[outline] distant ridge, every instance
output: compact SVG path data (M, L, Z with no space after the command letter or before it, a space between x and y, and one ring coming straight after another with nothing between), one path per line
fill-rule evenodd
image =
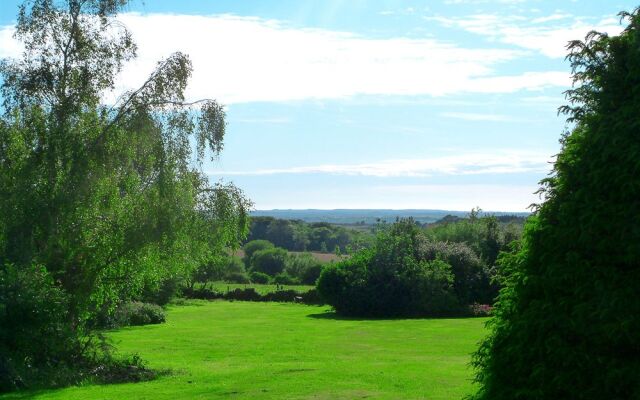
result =
M331 210L313 209L275 209L271 210L256 210L251 213L252 216L267 216L281 219L300 220L307 222L325 222L335 224L356 224L360 223L369 224L374 224L379 221L393 222L398 218L407 218L411 217L415 220L421 223L432 223L437 221L448 215L452 215L458 217L466 217L470 211L439 210L423 209L403 209L399 210L387 209L335 209ZM494 215L498 216L507 215L512 215L526 217L531 213L522 212L482 211L481 215Z

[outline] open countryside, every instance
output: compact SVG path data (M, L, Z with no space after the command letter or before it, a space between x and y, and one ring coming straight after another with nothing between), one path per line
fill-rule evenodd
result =
M390 0L386 1L316 0L171 1L165 0L1 0L0 5L0 400L45 399L314 399L640 400L640 35L640 7L631 0L612 2L581 0Z

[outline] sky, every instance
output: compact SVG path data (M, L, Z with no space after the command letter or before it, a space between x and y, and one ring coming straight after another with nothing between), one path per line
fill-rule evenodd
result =
M560 149L558 138L568 127L557 109L565 102L563 92L571 87L570 64L564 59L568 40L581 39L592 29L614 35L623 29L616 14L622 10L631 11L638 4L625 0L441 0L437 1L363 0L132 0L118 18L132 33L138 45L138 58L126 66L117 84L116 92L140 86L158 61L177 51L190 55L194 70L187 99L214 98L225 105L228 126L223 153L203 167L212 181L233 182L245 191L257 209L357 208L469 210L477 206L490 211L526 211L530 204L541 202L535 192L552 167L553 157ZM0 5L0 57L18 57L21 47L11 38L19 0L1 0Z

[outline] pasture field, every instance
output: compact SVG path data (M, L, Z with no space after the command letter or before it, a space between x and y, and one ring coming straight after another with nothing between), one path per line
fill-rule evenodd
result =
M362 320L338 318L325 307L286 303L214 302L192 301L187 305L170 307L166 324L120 329L109 334L119 351L126 354L138 353L155 369L171 369L170 373L150 382L107 385L91 385L27 393L14 393L0 397L6 399L239 399L459 399L473 390L471 370L468 366L470 355L486 332L483 318L457 319Z

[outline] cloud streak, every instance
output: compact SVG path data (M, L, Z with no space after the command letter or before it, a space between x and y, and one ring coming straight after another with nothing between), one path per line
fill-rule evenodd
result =
M326 164L311 166L303 166L252 170L248 171L234 171L212 170L206 172L210 175L241 176L254 176L288 174L323 174L376 177L382 178L389 177L427 177L439 175L462 175L503 174L537 172L549 172L551 158L547 154L517 151L504 151L493 153L473 153L421 159L392 159L369 163L349 164Z
M425 17L429 21L435 21L447 27L455 28L486 37L492 41L513 45L538 52L549 58L563 58L567 53L566 46L569 41L584 38L589 31L594 30L611 34L619 34L622 30L619 20L614 17L603 18L596 22L590 22L586 19L568 14L557 13L544 17L530 18L517 15L477 14L461 17L447 17L441 16Z

